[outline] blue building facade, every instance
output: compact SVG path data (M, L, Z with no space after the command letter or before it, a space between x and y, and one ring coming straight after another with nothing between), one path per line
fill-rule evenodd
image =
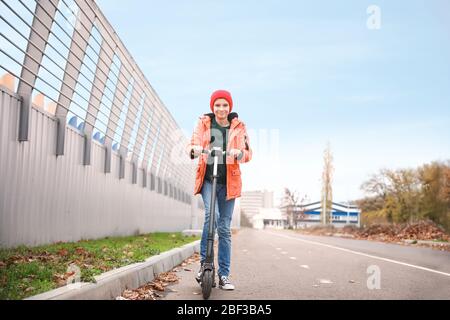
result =
M294 206L285 206L281 208L283 214L286 218L286 225L295 228L305 228L323 224L323 218L322 211L323 213L321 202L315 202ZM342 227L346 225L353 225L360 228L360 221L361 211L356 205L336 203L333 201L330 214L331 216L329 220L331 224L336 227ZM293 214L289 216L288 212L292 212Z

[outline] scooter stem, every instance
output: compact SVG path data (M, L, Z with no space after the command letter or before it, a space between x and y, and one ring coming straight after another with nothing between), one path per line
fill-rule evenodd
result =
M212 188L210 204L210 216L208 233L207 242L207 249L205 262L213 264L214 260L214 252L213 248L215 232L215 222L216 216L215 211L216 197L217 175L218 162L219 158L218 154L222 154L221 149L216 147L212 149L218 152L213 152L214 158L213 172L212 181Z

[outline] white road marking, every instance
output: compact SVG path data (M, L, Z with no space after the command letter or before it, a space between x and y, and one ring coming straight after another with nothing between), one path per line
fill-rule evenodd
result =
M325 279L318 279L319 283L322 284L332 284L333 282L331 280Z
M311 268L307 265L300 265L300 267L305 269L309 269Z
M281 252L281 254L286 255L287 253L288 252L285 251Z
M296 260L298 258L294 257L290 257L291 260Z
M367 257L384 261L417 269L430 272L435 273L449 277L450 277L450 273L448 273L428 268L407 263L391 259L368 254L352 250L331 245L318 242L285 235L278 234L266 231L269 233L276 236L299 241L306 243L317 245L334 249L358 255Z

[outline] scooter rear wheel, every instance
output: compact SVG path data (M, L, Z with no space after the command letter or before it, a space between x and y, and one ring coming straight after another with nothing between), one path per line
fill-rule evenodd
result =
M204 299L208 299L210 295L212 287L213 286L214 274L212 270L205 270L203 273L201 284L203 296Z

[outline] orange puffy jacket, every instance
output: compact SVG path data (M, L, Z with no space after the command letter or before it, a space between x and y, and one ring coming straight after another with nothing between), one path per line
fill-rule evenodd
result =
M230 128L228 132L227 147L227 151L234 149L238 149L243 152L243 156L238 160L230 156L226 156L227 186L227 194L226 201L241 196L242 183L239 163L244 163L250 161L252 157L252 151L250 147L249 138L247 133L245 124L238 119L238 114L233 112L228 115L228 119L230 123ZM193 145L201 146L205 149L209 149L209 145L211 138L210 127L211 129L211 120L214 115L213 113L209 113L200 117L192 136L191 140L187 147L187 151L190 157ZM199 194L202 188L205 175L208 156L207 154L201 154L199 158L196 175L194 191L194 195Z

